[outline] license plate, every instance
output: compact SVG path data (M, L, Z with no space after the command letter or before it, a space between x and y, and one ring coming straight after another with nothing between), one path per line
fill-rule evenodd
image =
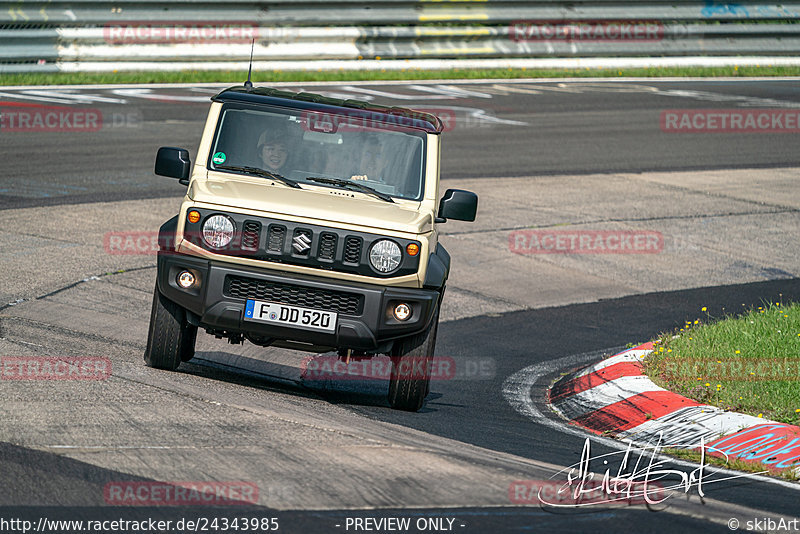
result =
M331 332L335 330L337 314L334 312L330 312L263 301L252 300L248 299L246 305L244 319L249 320L285 326L298 327L304 329Z

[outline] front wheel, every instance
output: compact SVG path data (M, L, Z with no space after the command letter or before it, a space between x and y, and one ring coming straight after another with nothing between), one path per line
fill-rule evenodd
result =
M395 409L416 412L421 408L429 391L430 381L430 364L433 358L438 327L439 311L438 303L431 323L425 331L401 340L396 341L390 355L392 362L392 369L390 378L388 399L391 407Z
M182 308L162 295L156 284L153 301L147 345L144 357L146 365L156 368L170 370L176 370L181 362L190 360L194 355L194 349L197 331L197 327L190 325L186 322L186 313Z

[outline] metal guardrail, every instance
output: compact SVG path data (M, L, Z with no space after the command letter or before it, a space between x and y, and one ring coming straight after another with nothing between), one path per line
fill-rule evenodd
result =
M183 62L191 69L218 68L228 62L240 62L249 59L251 37L256 39L255 61L392 59L633 57L640 56L800 56L800 2L773 4L710 1L542 0L418 0L373 0L363 3L317 0L250 1L236 0L197 1L193 0L118 0L112 4L103 0L0 1L0 72L68 70L111 70L129 67L158 69L161 64ZM621 25L651 28L652 35L619 35ZM200 33L208 28L217 30L217 35Z

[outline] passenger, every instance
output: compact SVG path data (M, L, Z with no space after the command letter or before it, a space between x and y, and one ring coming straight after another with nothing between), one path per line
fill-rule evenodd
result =
M270 129L264 131L259 138L257 146L257 153L262 165L263 169L274 173L279 174L284 170L289 154L289 144L287 141L287 135L285 129Z

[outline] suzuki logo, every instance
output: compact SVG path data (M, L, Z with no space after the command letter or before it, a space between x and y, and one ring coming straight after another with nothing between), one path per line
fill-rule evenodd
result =
M306 254L311 248L311 243L312 241L310 237L304 233L301 233L296 235L293 239L293 244L292 244L294 251L298 254Z

